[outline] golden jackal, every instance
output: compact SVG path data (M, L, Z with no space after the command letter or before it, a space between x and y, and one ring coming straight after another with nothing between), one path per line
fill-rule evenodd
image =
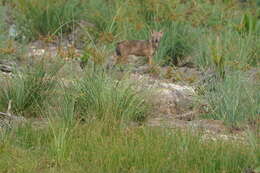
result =
M151 34L151 39L149 40L127 40L117 43L116 49L117 61L118 64L118 61L126 60L129 55L144 56L148 58L148 61L151 66L152 62L152 58L156 50L159 46L159 43L163 35L163 32L161 31L157 32L153 31Z

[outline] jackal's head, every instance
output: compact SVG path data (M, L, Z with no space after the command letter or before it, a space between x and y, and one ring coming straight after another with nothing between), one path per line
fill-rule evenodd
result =
M152 31L151 34L151 40L153 44L154 44L156 48L159 46L159 43L163 35L163 32L162 31L156 32L158 31Z

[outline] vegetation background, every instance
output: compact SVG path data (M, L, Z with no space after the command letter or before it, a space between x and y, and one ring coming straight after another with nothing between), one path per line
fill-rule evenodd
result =
M15 69L11 77L0 74L0 112L6 112L8 105L12 100L11 114L22 116L29 120L23 126L0 128L0 172L145 172L206 172L259 172L260 160L260 70L260 0L88 0L0 0L0 65L7 61L23 63ZM208 102L208 111L200 116L203 118L223 121L229 128L244 130L243 141L203 139L203 133L190 130L171 129L146 126L144 122L155 111L151 101L152 91L140 89L138 82L131 81L128 76L127 66L123 66L125 72L119 77L117 67L109 71L105 68L107 61L114 51L116 42L127 39L145 40L149 38L150 30L164 30L164 35L157 53L154 58L156 63L148 72L159 74L162 67L169 67L170 71L191 57L191 63L202 72L213 71L215 76L197 87L198 99ZM36 59L28 57L29 45L40 39L47 44L56 44L60 51L55 56ZM79 75L67 59L73 60L78 58L86 68ZM66 50L62 48L63 43L72 38L72 43ZM183 81L174 74L169 79ZM78 48L81 52L79 57L76 51ZM137 122L136 127L130 124Z

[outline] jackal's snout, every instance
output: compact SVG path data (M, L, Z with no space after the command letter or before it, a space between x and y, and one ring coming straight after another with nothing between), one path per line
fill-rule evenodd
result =
M159 43L163 35L163 32L161 31L158 32L154 31L151 33L151 38L152 44L153 42L156 46L156 49L159 45Z

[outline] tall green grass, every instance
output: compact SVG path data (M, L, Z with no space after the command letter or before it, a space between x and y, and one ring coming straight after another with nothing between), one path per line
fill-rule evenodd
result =
M75 88L76 86L76 109L80 114L82 116L87 118L110 119L116 119L122 121L134 120L135 121L140 121L144 120L147 116L149 112L149 105L146 100L148 91L142 90L136 90L136 85L133 83L127 80L118 81L113 79L103 72L96 71L96 72L87 72L85 77L76 83Z
M5 41L6 35L6 29L5 26L6 28L4 21L5 14L6 10L3 6L0 6L0 43L3 44L4 39Z
M192 56L192 55L194 51L194 45L201 34L194 28L193 28L188 24L186 24L182 22L168 22L167 24L161 25L164 35L160 43L160 46L155 57L155 60L159 63L166 65L179 65L184 61L187 56Z
M250 133L248 138L242 142L238 141L204 140L202 134L143 126L132 126L124 122L143 121L153 110L149 104L149 91L139 89L134 82L125 79L116 80L107 72L103 70L99 71L99 66L113 50L115 42L126 39L148 39L151 30L164 30L164 35L155 59L159 63L170 65L183 58L191 56L196 64L202 69L213 68L217 71L225 70L225 77L214 81L206 89L206 97L211 109L210 118L221 120L232 126L238 126L244 123L254 124L259 122L259 112L260 102L259 87L245 76L245 72L250 67L258 67L260 54L259 50L259 24L254 25L257 12L254 7L242 7L234 0L219 1L205 0L201 1L139 0L120 1L116 0L57 0L38 1L34 0L18 0L11 3L15 4L16 16L16 23L21 31L29 39L35 39L40 35L57 35L70 32L75 26L78 20L83 19L95 25L84 28L88 39L86 43L86 61L90 59L95 63L94 67L86 67L94 70L86 70L84 77L75 79L72 85L68 84L62 88L56 88L56 74L59 67L50 72L44 65L40 65L23 72L15 73L13 77L5 81L1 79L0 94L0 111L6 111L8 103L12 99L12 113L25 116L36 116L43 112L48 114L46 124L42 121L22 126L7 132L0 131L0 172L131 172L231 172L243 172L248 168L256 168L260 165L259 137ZM0 29L2 33L6 34L6 30L1 30L3 23ZM0 33L0 37L6 39L4 35ZM218 37L219 43L215 42Z
M210 105L214 112L209 117L220 120L224 120L228 124L234 126L241 125L247 122L255 122L259 121L259 107L260 99L259 90L259 86L254 85L247 77L238 72L226 76L226 78L222 81L218 81L211 84L209 88L209 92L205 95Z
M116 42L125 39L148 39L150 31L163 29L165 34L157 54L155 58L158 63L167 64L176 63L177 59L181 59L187 56L194 56L194 61L201 67L205 68L212 62L211 58L209 44L214 40L216 35L222 35L223 39L224 49L228 50L225 54L226 59L242 59L243 62L248 62L254 65L259 54L258 49L257 32L259 35L259 22L257 22L257 9L252 7L242 8L241 3L230 1L225 2L223 1L213 2L209 0L196 2L192 1L168 1L155 0L151 2L146 0L142 1L138 0L124 1L91 0L87 1L74 0L70 1L60 0L56 1L52 0L43 1L29 0L20 0L15 2L17 11L17 21L20 28L28 38L35 38L39 35L53 35L72 31L79 19L83 19L93 24L93 26L84 28L88 39L85 40L87 48L91 39L91 44L95 43L97 47L105 50L111 53ZM243 37L242 33L249 32L245 30L250 30L250 36ZM236 54L239 50L239 55Z
M72 0L68 1L64 0L48 0L44 1L32 0L19 0L15 2L17 12L16 15L16 21L20 29L27 38L28 39L34 39L41 35L45 36L48 35L57 35L69 32L73 30L76 24L82 16L83 11L79 0Z
M243 63L255 64L258 54L259 56L258 47L257 34L259 31L256 26L249 36L244 37L237 31L243 21L243 14L253 14L255 10L242 9L239 3L225 2L221 2L201 1L197 3L190 1L183 2L167 1L163 2L158 0L152 2L133 0L128 2L122 1L111 1L99 0L86 3L86 8L91 12L87 14L87 19L97 26L90 29L95 41L106 45L111 48L111 44L115 44L115 42L126 39L148 39L151 30L158 30L162 29L164 32L164 36L157 54L155 58L158 63L165 64L176 63L177 59L183 59L188 56L192 56L195 63L201 67L205 68L209 65L213 65L210 49L210 42L216 38L216 35L220 35L223 40L223 49L225 49L225 59L230 60L242 59ZM103 42L104 36L109 36L109 42ZM231 8L225 8L229 5Z
M96 0L89 0L88 2L84 3L84 6L88 13L86 17L88 21L94 24L95 24L95 28L90 32L96 37L100 36L98 35L104 32L114 32L115 26L114 27L115 18L117 14L117 10L116 7L117 2L112 1Z
M239 142L224 141L202 140L201 134L192 134L189 132L174 131L167 129L163 129L144 127L137 127L119 128L119 126L103 120L96 120L89 124L75 126L74 130L65 131L61 126L57 126L54 131L50 128L38 129L28 127L20 127L5 137L7 138L0 142L1 147L0 172L39 172L90 172L177 172L184 173L188 172L205 173L211 172L213 173L226 172L239 173L244 171L248 168L255 168L260 164L257 160L260 152L254 149L259 146L259 138L250 138L256 142L251 145L246 145ZM66 133L65 137L61 135Z
M222 68L223 68L229 71L233 71L246 70L249 66L256 67L260 63L259 54L260 56L259 47L259 40L257 34L247 35L242 36L237 32L233 30L227 29L222 34L218 34L211 32L212 33L206 32L208 33L202 35L194 49L194 60L197 65L202 68L207 68L216 66L220 66L220 61L215 61L219 58L221 58ZM216 40L218 40L219 43L217 44Z
M60 68L56 65L48 70L47 70L45 64L41 63L31 67L30 67L23 72L18 72L11 78L7 79L3 83L0 88L0 105L2 109L6 110L8 105L9 101L12 101L12 110L11 110L14 114L26 116L37 116L37 113L39 113L44 102L53 94L55 86L57 80L55 76L59 69Z

